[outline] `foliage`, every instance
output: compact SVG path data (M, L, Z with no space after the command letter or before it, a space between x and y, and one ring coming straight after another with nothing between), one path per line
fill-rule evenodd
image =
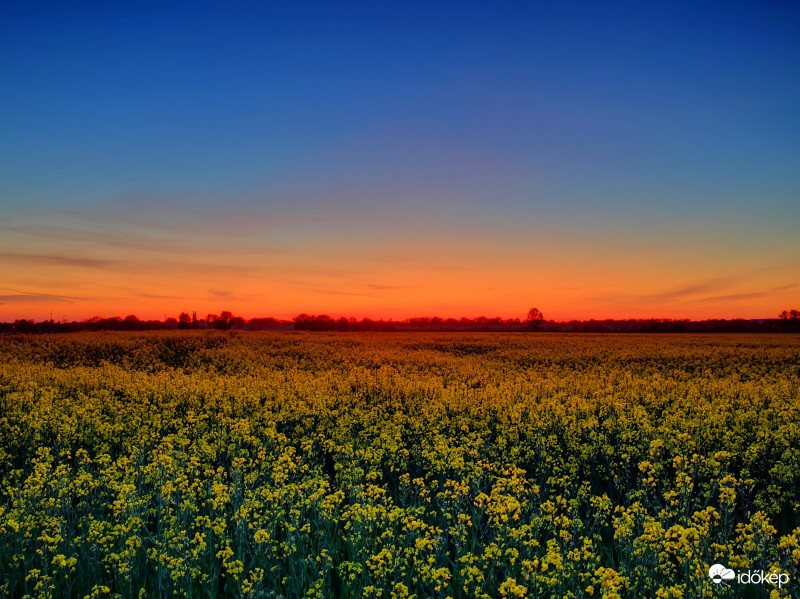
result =
M545 319L542 313L539 309L534 307L529 310L527 315L527 319L526 321L529 327L534 330L539 330L543 320Z
M800 560L800 340L794 336L628 336L485 334L258 333L185 331L149 333L92 333L0 337L0 592L12 597L418 597L736 597L737 587L715 588L706 573L711 563L795 572ZM790 597L786 587L771 596Z

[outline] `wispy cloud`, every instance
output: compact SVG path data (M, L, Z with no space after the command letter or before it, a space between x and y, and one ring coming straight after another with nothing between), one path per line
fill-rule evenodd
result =
M230 230L227 223L223 225L217 224L216 230L210 226L207 230L196 231L189 225L177 225L166 229L172 237L168 239L159 236L144 234L130 227L118 227L112 224L100 231L87 228L23 223L15 225L0 227L1 232L50 241L55 240L122 249L131 249L143 252L182 255L209 254L219 256L237 256L257 254L285 254L289 251L279 247L260 244L244 244L236 240L236 235L222 232ZM198 236L202 236L203 242L197 241ZM149 230L156 229L150 225Z
M132 293L131 295L138 297L149 299L157 299L180 300L184 300L189 299L185 296L171 295L158 294L146 293Z
M209 289L207 291L207 295L203 296L203 299L217 303L221 300L225 302L238 302L252 300L260 296L258 294L248 293L237 293L227 290L221 290Z
M776 290L769 292L763 288L753 291L752 272L740 273L724 276L712 277L679 284L673 287L655 291L650 293L639 293L609 292L595 296L595 300L613 305L644 308L663 305L684 306L717 302L730 302L767 297Z
M84 301L89 298L61 295L22 291L8 288L0 288L1 289L12 292L11 294L0 295L0 304L21 303L72 303L75 301Z
M14 252L0 252L0 261L1 259L23 262L61 266L70 266L86 268L104 268L116 266L117 262L92 258L73 257L60 255L34 254Z
M730 275L732 276L710 278L705 280L690 283L671 289L644 296L652 300L674 300L681 299L696 295L708 293L728 288L741 280L742 275Z
M407 285L395 285L373 284L368 284L367 287L376 290L396 290L413 288L415 286Z
M769 292L751 292L749 293L745 293L714 296L701 298L691 301L702 302L727 301L736 301L766 297L773 294Z
M347 296L368 297L372 297L372 294L365 293L351 292L347 292L338 290L320 289L316 289L315 292L321 294L330 295Z
M32 303L73 303L72 300L61 298L58 296L47 297L43 296L38 296L22 295L16 294L18 295L0 295L0 304L25 303L23 304Z
M746 274L741 274L711 278L682 286L671 290L646 296L650 300L680 301L689 303L720 302L733 302L767 297L777 292L786 290L796 287L798 283L793 283L770 288L762 291L744 291L736 293L731 293L733 287L739 286L744 281L749 281L750 277ZM748 274L762 273L768 269L763 268L755 270ZM712 295L706 295L715 291L719 293Z

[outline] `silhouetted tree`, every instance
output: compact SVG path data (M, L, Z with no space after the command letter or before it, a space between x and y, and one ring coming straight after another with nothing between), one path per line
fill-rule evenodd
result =
M534 330L539 330L541 324L544 319L543 315L539 309L534 307L529 310L526 321L529 327Z
M787 332L796 332L800 327L800 310L796 309L792 309L790 310L784 310L778 315L781 320L779 324L779 330Z
M210 313L207 317L207 322L209 326L222 330L226 330L230 329L235 318L230 311L222 311L219 316Z
M178 318L178 329L185 330L191 328L192 324L192 320L188 313L182 312Z
M16 319L13 324L13 330L17 332L27 333L32 331L34 326L34 321L25 319Z
M142 322L140 320L136 315L129 315L125 317L121 327L127 330L140 330Z
M328 315L310 315L303 313L294 318L294 328L297 330L310 330L314 331L331 330L335 330L337 326L337 321Z

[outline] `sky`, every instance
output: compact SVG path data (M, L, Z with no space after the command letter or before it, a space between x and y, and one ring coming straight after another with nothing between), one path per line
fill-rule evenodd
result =
M789 2L283 2L64 2L3 3L0 20L0 320L81 320L96 315L162 318L188 312L291 318L300 312L375 318L494 316L523 318L534 305L548 318L768 318L800 303L800 5Z

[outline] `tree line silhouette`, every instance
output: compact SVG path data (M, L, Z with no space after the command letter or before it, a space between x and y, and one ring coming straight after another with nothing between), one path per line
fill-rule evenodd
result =
M196 330L237 330L248 331L271 330L338 331L434 331L438 332L457 331L472 332L489 331L520 332L526 331L555 332L625 332L636 333L659 332L800 332L800 309L784 310L776 318L758 319L711 319L695 321L687 319L598 319L561 321L547 320L537 308L532 308L525 319L478 316L473 318L418 317L401 320L392 320L345 317L334 318L325 314L313 315L303 313L290 320L267 317L246 319L227 311L198 318L196 313L181 312L177 318L167 317L163 320L143 320L134 315L105 318L95 316L82 321L67 322L48 320L37 322L25 319L0 323L0 333L35 333L97 331Z

